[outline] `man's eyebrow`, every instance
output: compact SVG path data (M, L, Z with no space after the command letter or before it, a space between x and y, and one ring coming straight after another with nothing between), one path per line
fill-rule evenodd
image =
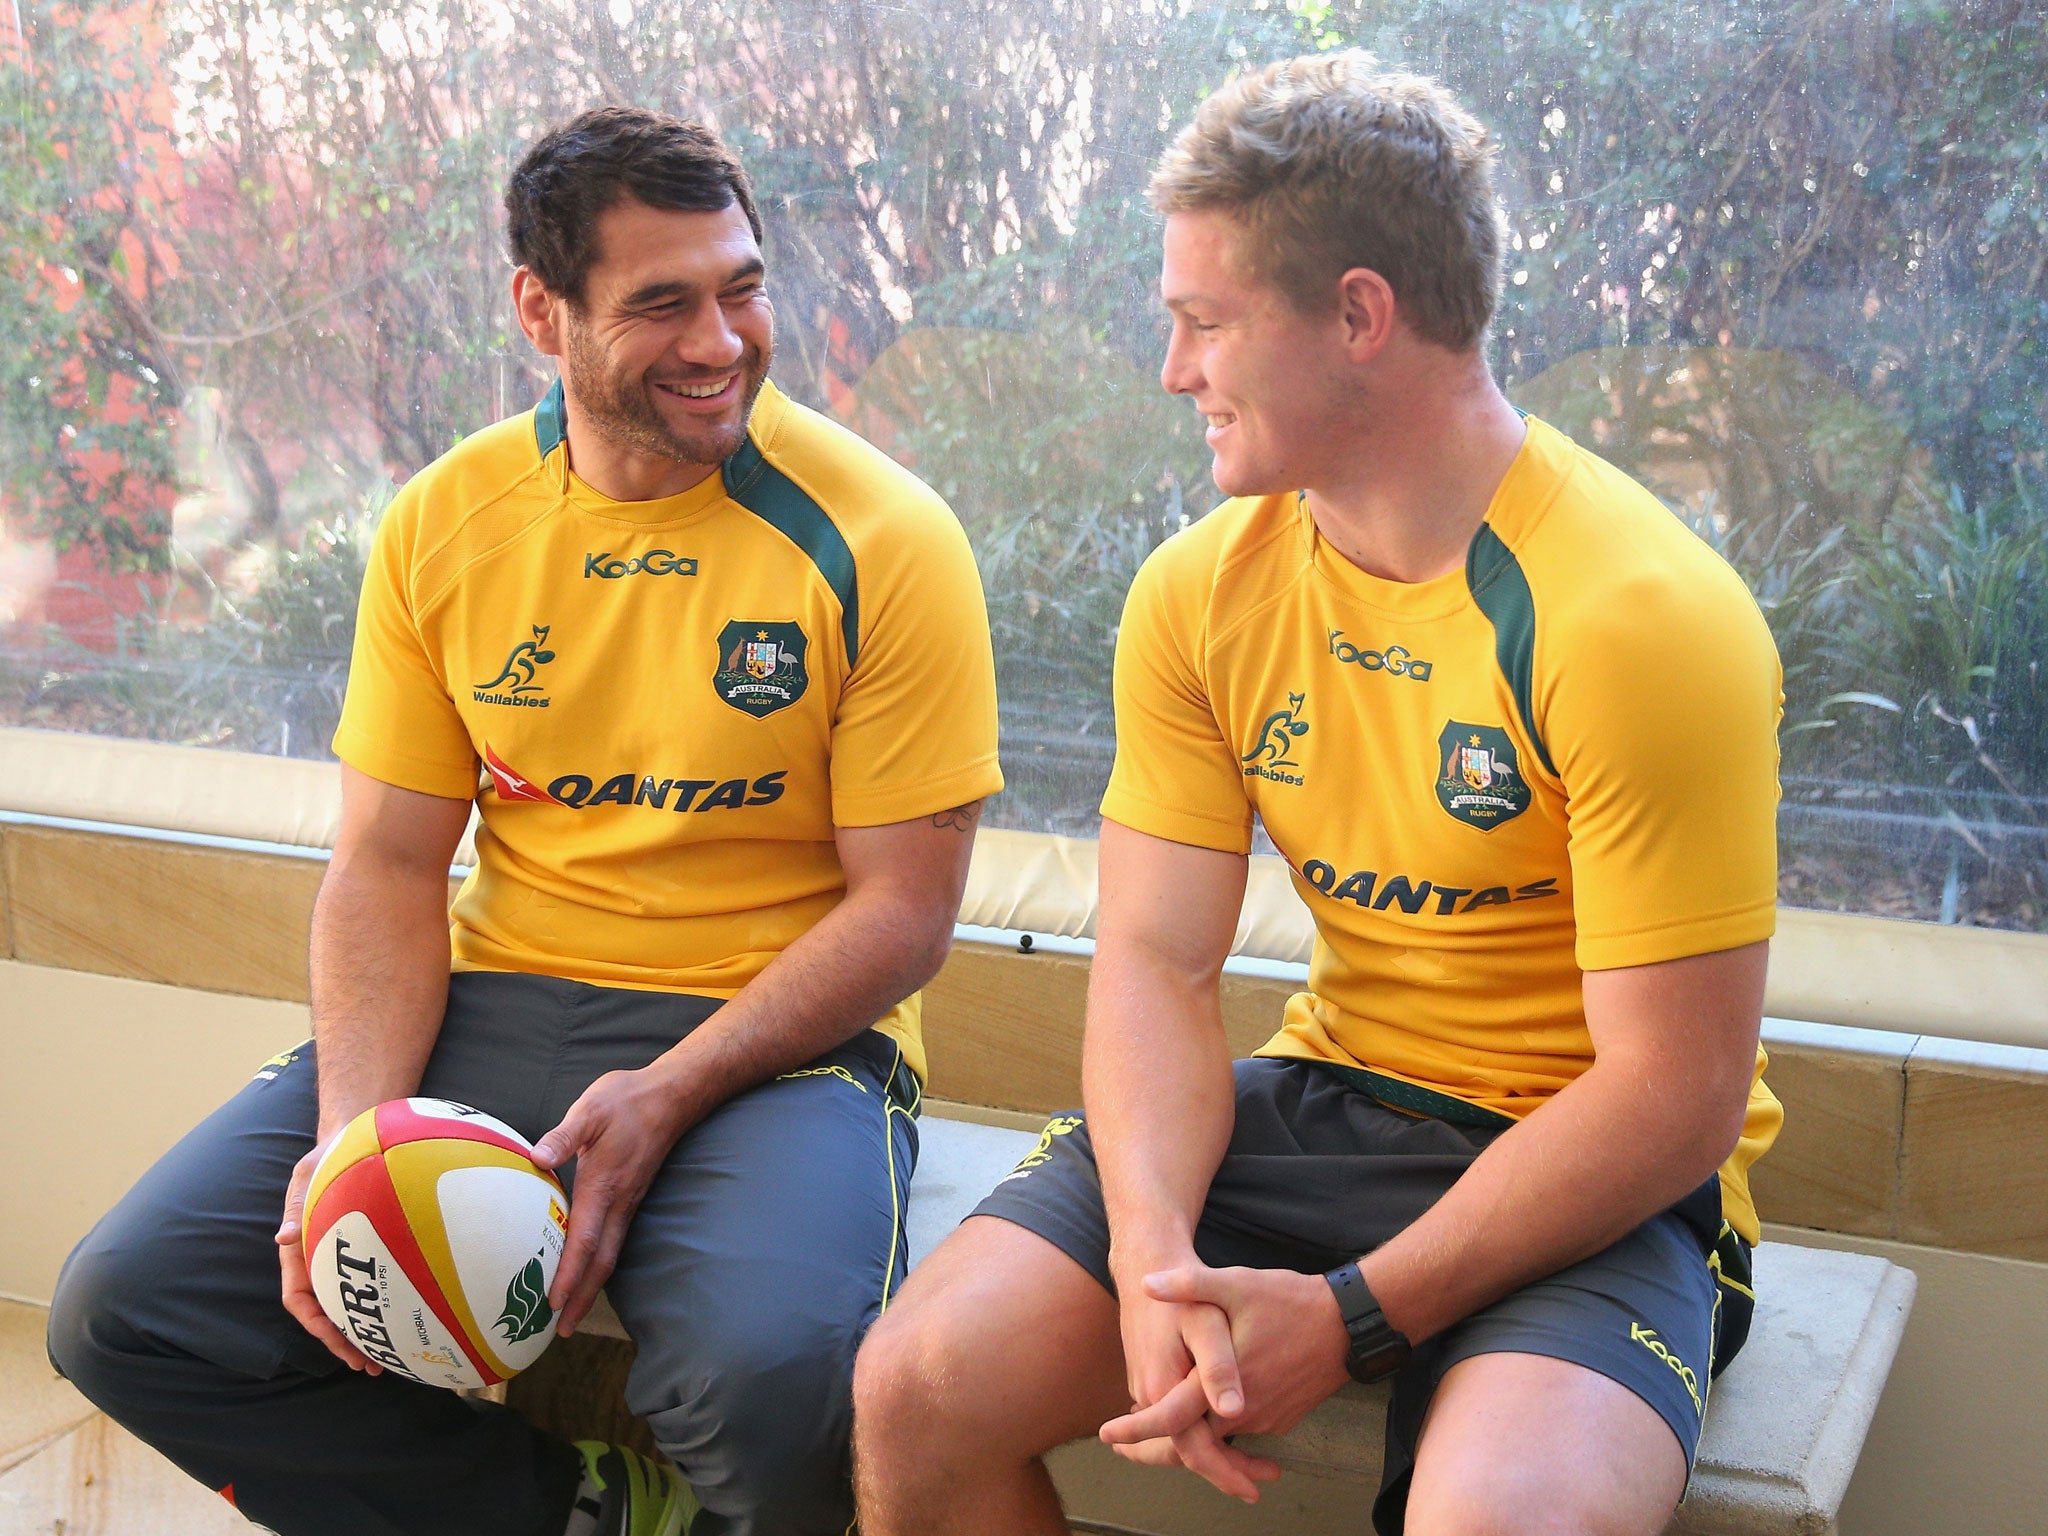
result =
M699 285L680 281L665 281L646 285L625 296L621 303L624 308L638 308L678 298L686 298L695 294L699 289ZM718 285L723 288L761 276L765 271L765 261L757 257L737 265Z
M636 308L670 299L692 295L696 290L696 285L677 281L668 281L646 285L625 296L621 303L624 308Z

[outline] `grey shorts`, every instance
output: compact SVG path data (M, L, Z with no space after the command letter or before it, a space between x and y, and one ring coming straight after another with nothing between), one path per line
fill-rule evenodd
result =
M1423 1344L1392 1383L1383 1478L1372 1516L1380 1536L1400 1536L1419 1428L1436 1385L1454 1363L1486 1353L1530 1353L1577 1362L1629 1388L1664 1417L1692 1465L1711 1378L1734 1356L1747 1334L1753 1302L1747 1249L1723 1223L1718 1179L1711 1179L1679 1204L1644 1223L1608 1249L1498 1301ZM1206 1264L1325 1272L1373 1250L1426 1211L1506 1126L1456 1124L1393 1110L1317 1063L1260 1058L1236 1062L1236 1123L1195 1234L1196 1253ZM1079 1113L1053 1117L1038 1145L976 1210L1030 1229L1060 1248L1111 1291L1108 1230L1087 1126Z

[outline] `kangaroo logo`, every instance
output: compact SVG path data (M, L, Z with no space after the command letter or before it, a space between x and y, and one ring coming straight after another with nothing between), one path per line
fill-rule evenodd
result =
M533 639L515 645L497 675L488 681L472 685L478 702L502 702L516 696L543 690L546 685L536 681L537 668L555 660L556 653L544 647L551 627L535 624L532 628Z
M1288 693L1288 708L1268 714L1261 727L1256 745L1240 759L1246 764L1269 769L1299 766L1290 755L1294 741L1308 734L1309 724L1297 716L1304 706L1305 694Z

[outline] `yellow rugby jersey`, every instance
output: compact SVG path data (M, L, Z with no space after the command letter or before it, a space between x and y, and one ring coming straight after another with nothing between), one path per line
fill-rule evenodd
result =
M695 489L656 502L620 503L603 497L570 473L560 383L537 408L474 435L408 482L380 524L364 587L348 692L333 748L342 760L384 783L478 803L477 867L451 908L453 968L543 973L607 985L731 997L844 896L833 828L883 825L932 814L999 790L993 662L982 590L965 534L938 495L866 442L763 385L741 451ZM916 996L879 1022L923 1073Z
M1746 945L1774 932L1779 666L1770 633L1742 580L1645 490L1550 427L1534 419L1460 570L1414 585L1372 577L1328 546L1296 495L1231 500L1154 552L1130 592L1116 651L1117 758L1102 813L1131 828L1185 844L1247 852L1255 812L1289 865L1319 930L1308 983L1260 1054L1331 1062L1355 1071L1386 1102L1435 1113L1527 1115L1591 1064L1581 972L1640 965ZM1761 1050L1743 1138L1722 1173L1725 1217L1752 1244L1759 1236L1745 1171L1775 1137L1783 1112L1763 1083Z

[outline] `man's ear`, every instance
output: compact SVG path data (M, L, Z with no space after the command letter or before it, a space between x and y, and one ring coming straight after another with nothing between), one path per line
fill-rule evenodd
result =
M556 358L564 355L567 343L562 321L565 305L529 267L522 265L515 269L512 278L512 295L516 314L523 331L539 352Z
M1368 363L1380 352L1392 335L1397 311L1396 299L1390 285L1382 275L1372 269L1359 267L1348 270L1340 278L1340 318L1343 324L1347 352L1354 363Z

